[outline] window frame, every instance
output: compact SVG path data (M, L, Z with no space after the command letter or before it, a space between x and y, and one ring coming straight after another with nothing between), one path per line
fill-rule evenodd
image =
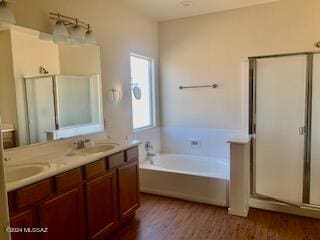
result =
M130 53L129 59L130 65L129 70L130 68L130 78L131 108L131 115L132 113L131 124L133 133L134 133L154 128L156 126L155 121L156 117L156 113L155 108L156 110L155 99L155 74L154 59L150 57L145 56L134 53ZM149 82L150 102L150 124L142 127L136 128L134 128L133 123L133 97L132 87L134 84L132 76L131 61L131 57L134 57L146 60L149 62Z

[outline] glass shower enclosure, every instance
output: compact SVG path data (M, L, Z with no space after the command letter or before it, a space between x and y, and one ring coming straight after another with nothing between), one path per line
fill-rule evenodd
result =
M320 54L312 52L302 53L256 57L249 58L250 66L250 133L253 137L251 151L251 194L256 197L277 201L300 207L304 205L320 207Z

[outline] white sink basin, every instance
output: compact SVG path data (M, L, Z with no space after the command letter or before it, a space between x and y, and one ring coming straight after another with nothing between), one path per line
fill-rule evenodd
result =
M85 149L81 152L84 154L96 154L106 152L115 148L116 147L115 145L107 144L98 144L100 145L96 145L92 147Z
M6 182L8 183L15 182L27 179L38 175L44 172L50 168L50 164L35 163L31 163L29 164L13 165L9 165L5 167Z

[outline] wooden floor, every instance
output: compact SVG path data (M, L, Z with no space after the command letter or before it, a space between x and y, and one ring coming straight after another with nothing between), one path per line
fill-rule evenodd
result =
M116 233L111 240L174 240L178 239L193 240L211 239L218 240L251 240L255 239L260 240L320 240L320 220L306 218L283 214L259 210L255 209L251 209L248 218L235 217L227 214L227 209L218 207L195 203L169 198L143 194L141 200L141 207L137 212L135 218L123 229Z

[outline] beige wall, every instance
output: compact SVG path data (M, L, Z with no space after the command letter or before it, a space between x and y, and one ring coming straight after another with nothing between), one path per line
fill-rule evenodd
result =
M15 85L13 81L12 82L13 77L12 60L11 43L10 38L11 40L10 31L0 31L0 54L1 58L0 71L0 94L2 101L0 101L0 115L4 124L14 124L16 127L18 122L17 117L16 104ZM6 101L2 100L6 98Z
M129 53L131 52L152 57L157 61L158 49L157 23L153 20L138 13L116 0L97 0L93 2L85 0L37 0L23 1L13 0L13 10L17 19L17 24L46 32L50 32L52 23L49 19L49 11L58 12L71 16L75 16L84 21L89 22L92 26L101 49L102 75L104 93L109 89L114 87L120 89L123 97L122 101L116 104L109 103L105 94L104 107L105 114L109 129L109 133L114 139L123 138L132 133L131 120L131 101L129 81L130 81L129 66Z
M315 50L313 44L320 40L319 15L320 0L282 0L278 2L202 16L164 22L160 23L159 29L161 93L161 101L162 125L167 126L191 127L224 128L237 129L242 127L241 103L242 85L242 62L246 60L248 56ZM178 85L195 85L210 84L216 81L219 85L219 89L178 90Z
M25 103L26 98L25 93L24 76L35 76L39 74L39 67L42 66L46 68L50 73L60 73L60 67L58 46L51 42L39 39L37 34L34 35L15 30L11 30L11 35L12 55L14 79L15 85L17 109L18 121L19 144L24 145L28 144L27 111Z
M73 47L69 45L61 44L63 45L59 45L59 55L60 69L60 73L64 75L87 75L91 74L94 75L98 74L101 75L101 63L100 48L97 46L95 46Z

